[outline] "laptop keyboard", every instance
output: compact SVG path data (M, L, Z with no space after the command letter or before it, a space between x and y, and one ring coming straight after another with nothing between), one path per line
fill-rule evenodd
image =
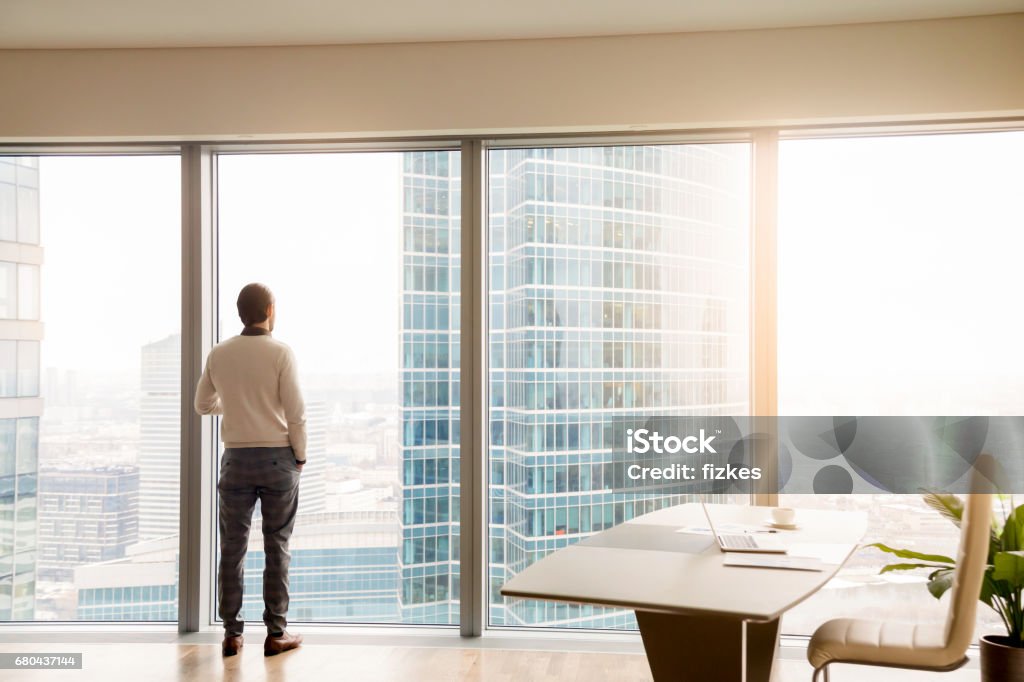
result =
M729 549L754 549L758 548L756 541L747 535L719 535L719 539L723 547Z

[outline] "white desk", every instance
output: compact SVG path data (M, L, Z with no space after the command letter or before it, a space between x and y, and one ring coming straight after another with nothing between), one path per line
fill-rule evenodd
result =
M860 513L798 510L799 529L774 534L797 554L820 554L835 562L822 572L723 566L724 555L710 536L675 532L678 528L708 525L699 504L686 504L644 515L549 555L512 578L500 591L506 596L614 606L634 610L655 681L676 680L768 682L778 643L779 620L783 612L807 598L833 577L856 548L866 530L866 516ZM768 508L736 505L708 505L715 524L738 523L762 526L769 516Z

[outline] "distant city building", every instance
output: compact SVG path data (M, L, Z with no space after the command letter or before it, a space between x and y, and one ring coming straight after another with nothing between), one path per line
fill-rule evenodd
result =
M327 467L327 448L326 441L328 417L326 403L307 400L306 406L307 450L307 464L303 469L300 481L299 504L299 515L305 515L326 511L326 484L325 475Z
M39 545L40 551L38 572L40 580L51 582L72 582L74 575L74 567L86 563L96 563L124 557L127 547L138 542L139 469L133 466L112 466L93 469L45 469L41 472L39 488Z
M290 545L291 561L289 573L290 587L289 619L295 621L328 621L370 623L397 622L399 618L397 553L398 539L396 519L394 511L353 511L299 516ZM262 572L264 564L261 535L253 532L246 564L243 616L247 621L262 624Z
M165 536L159 539L141 542L128 548L124 558L76 567L74 571L74 583L77 595L77 620L112 621L174 621L178 619L177 589L178 583L178 536Z
M40 342L43 337L43 326L40 321L40 266L43 261L43 250L40 246L39 195L39 169L36 157L0 157L0 520L0 620L32 620L34 616L37 550L38 422L44 408L40 394Z
M289 618L294 621L337 621L371 623L397 622L399 615L398 603L397 528L394 511L370 511L303 515L299 518L291 541L290 592ZM78 592L77 618L85 620L177 620L177 538L165 538L132 546L124 559L80 567L75 570L75 582ZM257 627L262 626L262 570L264 563L261 534L254 528L246 561L246 585L243 609L243 617Z
M140 504L139 537L144 540L179 534L180 477L180 401L181 343L180 334L173 334L163 339L143 346L141 364L140 439L139 465L140 469Z

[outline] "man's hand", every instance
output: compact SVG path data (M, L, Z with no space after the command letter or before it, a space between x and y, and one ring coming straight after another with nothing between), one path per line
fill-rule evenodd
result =
M305 459L304 461L295 460L296 462L297 467L300 472L301 473L306 463Z

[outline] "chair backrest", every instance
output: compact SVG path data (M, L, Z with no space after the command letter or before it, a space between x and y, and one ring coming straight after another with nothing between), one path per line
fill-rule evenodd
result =
M964 654L974 638L976 611L987 562L992 523L992 503L993 497L991 493L974 492L965 496L964 512L961 524L961 533L953 584L950 591L951 600L945 628L945 642L947 650L955 650L960 655Z

